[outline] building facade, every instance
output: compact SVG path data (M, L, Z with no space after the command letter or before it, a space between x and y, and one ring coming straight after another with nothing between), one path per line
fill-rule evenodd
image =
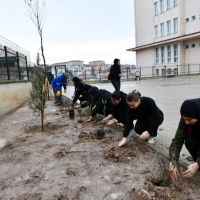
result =
M160 76L182 74L180 73L200 72L200 22L200 2L196 0L134 0L135 16L135 21L136 47L128 50L132 51L136 51L136 59L137 67L141 68L142 75L149 74Z

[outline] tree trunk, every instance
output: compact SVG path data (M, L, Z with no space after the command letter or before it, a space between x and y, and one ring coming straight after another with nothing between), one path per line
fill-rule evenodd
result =
M41 131L44 132L44 111L41 111Z

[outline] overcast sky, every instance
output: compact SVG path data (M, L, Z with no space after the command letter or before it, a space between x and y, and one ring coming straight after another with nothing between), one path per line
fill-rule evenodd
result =
M135 57L132 52L128 52L125 50L134 46L134 15L133 0L46 0L47 11L44 30L44 42L46 59L48 64L72 60L82 60L86 63L95 60L104 60L108 63L112 63L115 57L120 58L123 64L135 64ZM1 26L0 31L0 35L1 35L18 44L29 51L31 55L31 61L35 62L36 53L39 51L40 47L39 39L36 29L28 16L27 10L24 3L24 0L0 0L0 6L1 10L0 15L0 22Z

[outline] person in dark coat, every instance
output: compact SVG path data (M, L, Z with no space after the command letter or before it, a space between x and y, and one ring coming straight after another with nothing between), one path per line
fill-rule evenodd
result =
M177 181L178 177L179 176L180 176L178 169L178 162L181 150L184 143L185 143L186 148L189 152L193 158L194 162L188 166L186 171L184 171L181 175L185 178L189 178L193 176L200 168L200 98L196 99L192 99L184 101L180 109L181 117L177 131L175 136L173 139L169 149L170 167L170 176L172 180L173 181Z
M61 105L62 103L62 97L61 99L62 93L62 87L64 88L64 92L66 95L67 89L67 82L69 78L69 75L66 73L62 73L64 74L60 75L53 79L52 84L53 90L55 97L55 104L57 105Z
M76 100L79 100L81 105L83 102L87 102L89 106L91 101L89 97L89 91L91 87L90 85L86 84L79 79L78 77L74 77L72 80L75 88L75 90L72 106L78 101Z
M120 61L119 59L115 59L114 62L114 63L111 67L109 75L108 74L108 79L110 80L116 91L120 91L120 87L121 85L120 81L121 77L121 70Z
M111 95L112 95L109 91L103 90L93 86L93 87L90 88L89 93L91 100L91 114L87 122L91 121L97 114L101 114L102 115L107 116L111 113L112 109Z
M123 127L126 122L126 117L128 109L128 105L126 100L127 94L124 93L120 91L114 91L111 97L112 103L112 111L107 117L103 119L103 122L107 123L106 125L110 126L117 123L119 126Z
M129 106L129 111L128 109L126 124L124 128L123 137L121 141L118 146L122 146L127 142L127 138L130 132L133 128L133 121L137 119L134 129L137 134L141 136L138 137L142 140L148 141L150 143L155 143L154 139L157 135L157 131L159 127L162 123L164 118L162 111L158 108L155 102L152 98L146 97L141 97L141 94L137 91L136 90L127 95L127 102Z

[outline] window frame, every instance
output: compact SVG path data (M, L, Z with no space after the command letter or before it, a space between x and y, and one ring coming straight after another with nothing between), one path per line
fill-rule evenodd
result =
M178 58L179 49L178 44L174 44L173 47L173 57L174 63L178 63L178 62L179 56ZM176 47L178 48L175 48Z

